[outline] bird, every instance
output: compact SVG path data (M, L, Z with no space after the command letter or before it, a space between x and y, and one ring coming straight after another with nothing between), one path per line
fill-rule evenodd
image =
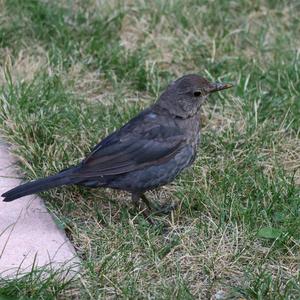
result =
M110 134L97 144L87 156L78 165L67 168L54 175L20 185L2 194L3 201L9 202L27 195L33 194L61 186L73 184L92 188L110 188L130 192L132 201L136 206L143 201L150 209L151 205L144 193L172 182L180 173L194 162L200 140L200 110L210 94L232 87L233 85L228 83L212 82L197 74L189 74L181 77L169 84L154 104L143 110L119 129Z

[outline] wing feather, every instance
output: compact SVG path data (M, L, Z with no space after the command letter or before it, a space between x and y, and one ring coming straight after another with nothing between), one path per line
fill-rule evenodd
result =
M87 178L110 175L116 175L138 170L150 165L160 164L165 162L176 155L185 143L185 138L178 128L171 127L158 124L151 125L148 129L136 127L129 130L124 127L120 130L113 133L98 144L87 158L83 161L77 174L74 174L75 177Z

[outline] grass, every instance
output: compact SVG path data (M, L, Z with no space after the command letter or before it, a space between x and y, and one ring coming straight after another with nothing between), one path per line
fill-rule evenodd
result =
M58 217L60 225L65 228L82 260L82 270L79 278L64 283L52 275L49 280L34 274L21 280L0 281L0 295L7 298L74 299L124 298L189 299L300 299L299 259L300 227L300 142L299 138L300 118L299 1L204 1L37 1L1 0L0 5L0 101L1 133L12 146L26 180L48 175L79 162L100 139L120 126L153 101L171 79L190 72L202 74L209 79L235 82L234 89L212 96L203 109L202 118L202 139L198 157L192 169L188 170L173 183L148 195L155 201L177 201L180 207L170 216L157 218L159 222L169 224L168 233L159 227L151 226L132 209L128 194L104 189L90 190L77 187L59 188L42 194L50 211Z

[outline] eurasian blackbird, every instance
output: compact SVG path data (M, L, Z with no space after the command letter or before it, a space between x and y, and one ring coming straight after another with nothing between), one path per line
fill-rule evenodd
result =
M107 187L131 192L133 201L136 205L141 198L148 206L150 204L143 193L147 191L169 183L184 169L191 165L195 159L200 137L200 108L210 93L230 88L232 84L220 83L212 83L200 76L193 74L183 76L170 84L155 103L141 112L122 127L102 140L79 165L66 169L57 174L18 186L4 193L4 201L8 202L27 195L47 190L58 186L75 184L94 188Z

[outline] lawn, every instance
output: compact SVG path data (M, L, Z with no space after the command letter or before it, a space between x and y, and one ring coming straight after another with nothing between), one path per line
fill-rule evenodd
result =
M124 1L94 0L84 1L0 0L0 112L1 134L10 143L26 181L48 175L79 162L96 143L154 101L169 82L184 74L191 73L201 74L208 79L235 83L234 88L212 96L202 110L202 139L196 163L171 184L148 194L152 200L162 203L173 201L178 203L178 208L169 216L152 216L160 224L168 224L168 231L159 226L152 226L132 207L129 194L105 189L94 190L75 187L58 188L42 194L51 212L70 237L82 262L80 276L64 282L54 275L47 279L37 272L18 280L0 280L0 295L13 299L109 299L113 298L132 299L300 299L300 129L300 1L252 0Z

